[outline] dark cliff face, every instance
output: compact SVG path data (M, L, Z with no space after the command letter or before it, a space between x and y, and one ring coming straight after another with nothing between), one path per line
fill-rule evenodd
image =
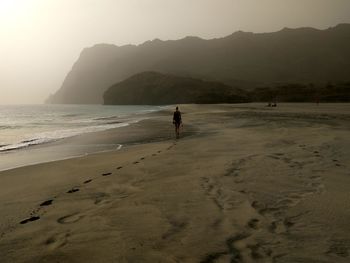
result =
M193 103L230 103L249 102L245 91L216 82L209 82L191 78L182 77L154 72L144 72L135 75L119 83L114 85L107 90L104 95L104 104L116 104L121 105L125 104L144 105L159 105Z
M244 88L252 88L257 86L286 83L325 83L329 81L344 81L349 80L350 70L350 24L342 24L325 30L319 30L310 28L290 29L286 28L278 32L258 34L238 32L224 38L209 40L205 40L194 37L187 37L183 39L174 41L164 41L158 40L150 41L138 46L129 45L120 47L102 44L84 50L64 81L62 87L49 100L54 103L103 103L103 94L110 86L138 73L146 71L154 71L187 77L191 77L211 81L218 81L231 86L238 86Z

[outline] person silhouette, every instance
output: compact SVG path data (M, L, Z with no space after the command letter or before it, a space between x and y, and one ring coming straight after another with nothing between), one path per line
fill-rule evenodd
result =
M176 110L173 115L173 123L175 126L175 130L176 138L179 138L180 134L180 125L182 125L182 123L181 112L180 112L178 107L176 107Z

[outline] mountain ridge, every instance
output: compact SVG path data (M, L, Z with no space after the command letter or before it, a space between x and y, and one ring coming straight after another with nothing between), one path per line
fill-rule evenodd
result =
M191 77L211 81L218 81L230 86L252 89L258 86L286 83L299 83L341 81L349 81L350 63L350 24L340 24L323 30L310 28L285 29L270 33L257 33L238 31L225 37L206 40L196 37L187 37L177 40L162 40L156 39L137 45L128 45L118 46L111 44L97 44L92 47L84 49L68 74L61 87L50 99L50 103L103 103L102 95L109 87L138 73L146 71L154 71L186 77Z
M218 82L210 82L188 77L181 77L174 75L161 73L153 71L149 71L136 74L110 87L104 94L104 104L131 105L158 105L181 104L195 103L199 104L226 103L236 103L249 102L248 94L240 89L234 88Z

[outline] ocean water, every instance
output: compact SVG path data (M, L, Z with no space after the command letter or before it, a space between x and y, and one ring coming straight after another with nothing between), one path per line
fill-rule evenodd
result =
M143 119L145 114L153 111L157 111L162 108L158 106L116 106L94 105L0 105L0 161L1 159L1 153L12 151L17 151L28 148L32 146L51 142L85 133L92 132L101 131L113 128L123 127Z

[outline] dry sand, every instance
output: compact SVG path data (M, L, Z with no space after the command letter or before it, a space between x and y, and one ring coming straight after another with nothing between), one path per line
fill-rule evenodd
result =
M78 158L24 167L0 173L0 262L282 262L350 262L350 135L350 104L282 104L275 108L268 108L258 104L240 105L185 105L180 107L183 113L185 136L176 141L170 138L173 132L169 122L172 112L164 112L150 120L128 127L124 132L132 136L142 129L151 136L146 136L142 143L130 145L119 151L96 154ZM118 131L109 131L95 138L105 138ZM161 141L148 140L154 136Z

